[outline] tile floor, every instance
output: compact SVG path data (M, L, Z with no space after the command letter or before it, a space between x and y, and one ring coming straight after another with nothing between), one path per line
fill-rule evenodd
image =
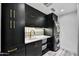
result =
M64 49L60 48L57 52L49 51L42 56L76 56L76 54L72 53L71 52Z

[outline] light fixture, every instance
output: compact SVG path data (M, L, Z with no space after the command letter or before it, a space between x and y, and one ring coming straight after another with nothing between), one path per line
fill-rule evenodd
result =
M42 3L47 7L48 7L52 5L52 3Z
M64 12L64 9L59 10L62 12Z
M50 9L54 12L55 12L55 9L53 8Z

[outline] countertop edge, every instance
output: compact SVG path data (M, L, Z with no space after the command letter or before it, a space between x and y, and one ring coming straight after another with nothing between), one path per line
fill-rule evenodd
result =
M49 37L41 39L31 40L30 42L30 40L27 42L24 43L26 44L33 43L34 42L47 39L51 37L52 36L47 36ZM26 40L26 38L24 39Z

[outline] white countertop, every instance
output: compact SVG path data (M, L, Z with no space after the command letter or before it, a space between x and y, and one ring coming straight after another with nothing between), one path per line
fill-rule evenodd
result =
M32 36L31 38L27 37L25 39L25 44L31 43L37 41L46 39L51 37L52 36L40 35L38 36Z

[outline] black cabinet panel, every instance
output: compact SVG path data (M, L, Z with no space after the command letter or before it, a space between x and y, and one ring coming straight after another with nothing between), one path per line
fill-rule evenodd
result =
M25 4L16 4L18 3L14 4L15 16L15 18L13 18L13 21L15 21L15 27L14 29L15 33L14 31L16 42L17 40L17 44L20 45L24 44L24 33L25 21Z
M45 22L45 27L48 28L53 28L54 26L53 15L49 14L50 15L46 15L45 18L46 19Z
M37 10L30 6L26 5L26 26L35 27L44 27L45 18L45 14L44 14L41 12Z
M42 54L42 41L38 41L36 42L30 43L26 45L26 56L41 56Z
M53 50L54 52L54 41L55 43L54 37L50 37L52 38L47 39L47 47L49 50Z
M25 4L25 26L30 26L30 22L29 15L28 16L29 13L29 9L28 11L29 6Z
M2 3L1 8L2 9L1 16L2 14L1 19L1 52L9 52L7 51L12 50L18 47L19 46L24 44L24 33L25 19L25 5L20 3L19 4L15 3Z
M44 23L48 25L44 26L48 29L45 29L44 33L45 32L44 34L47 35L51 35L52 37L47 40L47 46L49 50L57 51L58 50L60 46L59 45L59 38L58 40L59 35L57 31L57 25L56 24L58 23L58 19L57 15L56 15L52 13L46 16L46 23ZM51 29L51 30L50 31L50 29Z
M2 14L1 21L1 43L2 47L1 45L1 51L3 51L3 52L8 50L11 49L15 48L16 41L15 41L13 33L14 33L14 29L13 31L11 24L13 20L11 16L10 17L10 13L13 13L11 12L13 5L14 4L4 4L6 3L2 4L2 9L1 7L2 11L1 14L2 12L1 16Z

